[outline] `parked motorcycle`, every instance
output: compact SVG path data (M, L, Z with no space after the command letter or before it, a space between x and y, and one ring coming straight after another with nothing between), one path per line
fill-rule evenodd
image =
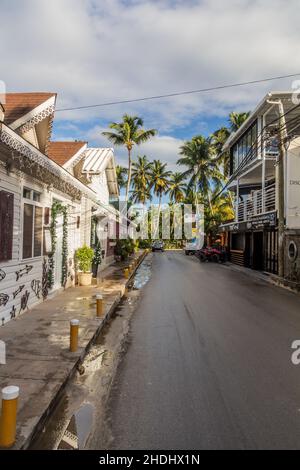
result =
M222 263L226 261L226 251L221 247L216 247L212 246L214 247L206 247L201 249L197 254L197 256L201 262L207 262L209 261L218 263L222 262Z

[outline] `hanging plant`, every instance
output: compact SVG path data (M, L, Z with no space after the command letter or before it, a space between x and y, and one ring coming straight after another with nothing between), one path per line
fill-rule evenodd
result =
M62 269L61 284L64 288L66 286L68 270L67 262L68 256L68 208L58 201L56 201L52 204L51 211L51 221L50 230L52 246L52 250L49 256L48 283L49 288L52 288L54 284L54 270L55 266L54 257L56 251L57 243L57 219L58 215L63 215L63 227L62 250Z
M92 263L92 265L93 277L97 277L98 269L98 268L102 261L102 252L101 243L99 239L98 239L94 249L94 257Z

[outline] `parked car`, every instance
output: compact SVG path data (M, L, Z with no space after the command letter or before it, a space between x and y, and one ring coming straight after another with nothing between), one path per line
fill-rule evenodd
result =
M162 240L156 240L158 241L154 241L152 245L152 252L159 251L163 252L164 250L164 244Z

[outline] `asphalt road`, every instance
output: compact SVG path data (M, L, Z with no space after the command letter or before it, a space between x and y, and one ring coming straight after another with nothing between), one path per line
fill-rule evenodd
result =
M109 406L108 419L111 423L112 443L109 447L117 449L264 449L300 448L300 367L291 363L291 341L300 338L300 297L294 294L223 266L212 264L201 264L193 257L186 257L180 252L154 253L151 280L144 289L142 298L132 320L131 341L116 378Z

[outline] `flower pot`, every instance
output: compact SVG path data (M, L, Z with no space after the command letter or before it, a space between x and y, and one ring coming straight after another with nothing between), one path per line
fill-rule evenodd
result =
M85 273L86 272L81 272L78 274L79 278L79 282L81 286L87 286L91 285L92 279L92 274L91 272Z

